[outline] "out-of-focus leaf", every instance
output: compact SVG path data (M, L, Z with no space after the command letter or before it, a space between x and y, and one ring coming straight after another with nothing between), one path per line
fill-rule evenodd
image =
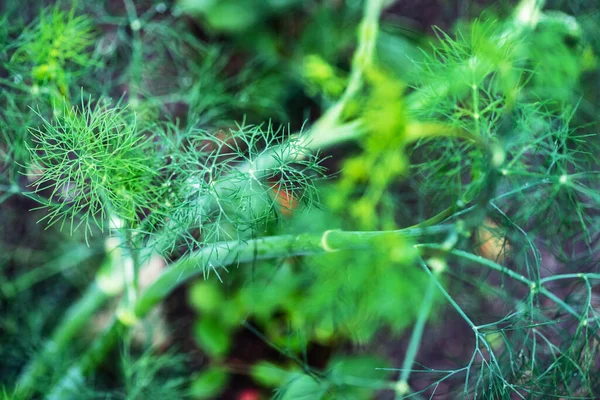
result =
M384 360L376 357L366 356L348 356L339 358L332 360L329 364L329 376L331 381L338 384L333 390L334 393L332 398L341 398L349 400L368 400L374 398L374 392L381 387L385 386L386 379L389 378L390 372L377 369L389 367L388 363ZM362 382L360 386L354 385L347 385L346 382Z
M288 384L285 388L279 400L319 400L323 398L327 389L325 384L316 380L315 378L307 375L300 375L290 380Z
M414 74L417 63L422 57L422 53L414 43L399 32L399 28L392 29L392 27L384 28L378 35L376 46L377 55L379 63L384 70L389 71L402 80L408 80Z
M231 338L229 329L217 318L209 316L204 316L197 321L194 327L195 339L199 346L212 357L218 357L226 355L231 345Z
M225 369L218 367L210 367L199 374L193 381L190 386L189 393L190 397L197 399L205 399L216 398L226 387L229 378L229 374Z
M183 11L193 15L202 17L210 27L218 31L231 32L239 32L247 29L256 23L261 17L264 6L257 4L251 0L221 0L217 1L209 0L180 0L179 5Z
M192 286L188 292L188 303L193 306L197 310L206 313L212 313L218 310L225 300L221 290L217 285L219 283L212 281L198 281Z
M289 376L290 372L277 365L267 361L259 361L251 367L250 374L257 383L269 387L273 387L282 386L286 381Z

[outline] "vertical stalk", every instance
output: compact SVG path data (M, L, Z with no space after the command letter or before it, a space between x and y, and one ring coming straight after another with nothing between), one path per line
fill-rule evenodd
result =
M425 294L420 306L417 320L413 329L406 354L403 363L400 376L396 386L396 399L399 400L404 398L411 391L408 382L415 359L420 346L425 326L430 314L434 299L434 294L436 287L436 277L434 273L430 278L427 286L425 290Z
M126 325L134 325L137 321L133 312L133 306L137 299L139 289L138 285L139 279L139 270L140 266L139 262L138 251L133 241L134 240L132 231L128 229L123 235L127 244L127 251L124 252L122 259L122 272L125 294L117 311L117 317L123 321Z
M373 63L375 47L379 29L379 19L383 6L383 0L368 0L365 2L363 18L359 26L358 33L358 45L353 57L351 70L348 84L344 92L338 101L326 111L312 127L309 140L316 149L322 148L324 144L336 139L331 136L336 134L340 128L343 112L347 105L360 91L364 83L364 76Z
M429 280L425 292L424 297L419 309L417 320L413 329L399 378L395 388L397 400L403 399L406 395L410 393L410 387L408 382L416 356L420 346L425 326L429 316L433 303L435 290L440 284L438 278L445 270L447 266L445 260L438 258L430 258L426 264L421 260L421 264L426 270L429 276ZM459 231L454 229L449 232L447 237L440 249L445 253L455 247L458 242Z
M143 23L138 18L134 2L131 0L124 0L124 1L133 38L132 45L132 59L130 68L132 81L129 88L129 98L130 104L135 107L139 99L138 97L141 86L143 57L143 50L140 32Z
M88 288L81 298L72 307L67 310L59 324L59 328L54 332L50 339L46 341L44 346L41 351L30 363L26 365L17 382L14 397L18 399L25 399L31 397L34 393L38 380L43 378L51 365L54 356L61 354L71 343L71 341L76 335L88 322L97 309L103 305L110 296L95 282L88 287Z
M120 262L121 255L118 246L118 240L110 239L107 242L107 258L96 275L95 281L90 285L80 299L67 310L52 335L46 342L39 354L28 364L24 368L16 384L14 395L20 400L30 398L34 393L38 379L42 378L48 370L55 355L63 353L67 347L71 345L73 339L90 320L93 314L110 298L120 292L122 285L122 280L115 273L115 268Z

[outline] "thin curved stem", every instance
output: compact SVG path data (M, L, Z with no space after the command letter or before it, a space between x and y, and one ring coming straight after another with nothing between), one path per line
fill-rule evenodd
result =
M50 362L55 354L61 354L71 343L76 336L89 321L96 311L101 307L111 298L119 294L123 286L123 281L120 271L121 253L116 245L111 244L107 251L107 258L97 273L94 281L88 287L79 300L66 310L59 324L41 350L23 369L15 387L15 398L26 399L34 395L36 381L45 374L50 366Z
M375 45L379 29L379 19L383 6L383 0L366 0L363 17L358 32L358 45L353 57L351 71L348 84L344 92L338 101L326 111L312 127L311 134L307 139L316 149L322 148L325 144L336 140L334 128L341 125L344 110L350 101L359 93L363 86L365 73L373 63Z
M39 354L25 367L18 380L15 387L14 398L19 399L26 399L31 397L34 393L37 381L45 375L55 355L60 354L63 349L70 344L72 339L89 321L92 315L107 301L110 296L97 282L94 282L74 305L67 310L63 317L58 329L54 331L52 337L47 341Z
M513 279L529 287L532 292L538 292L551 300L569 314L579 319L581 318L580 314L572 307L559 298L553 293L542 285L542 281L535 282L516 272L496 263L481 256L476 255L460 250L449 250L448 254L460 257L477 263L490 269L500 272ZM434 244L423 244L417 246L420 248L427 248L441 250L445 250L442 246Z

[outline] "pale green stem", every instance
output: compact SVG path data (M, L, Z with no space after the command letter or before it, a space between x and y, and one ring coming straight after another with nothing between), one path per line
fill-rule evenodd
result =
M403 363L400 376L396 386L396 400L403 399L410 391L410 387L408 383L414 362L421 343L422 338L425 326L430 314L434 299L434 294L436 287L436 277L432 275L425 290L425 294L420 306L417 320L413 329L406 354Z
M129 23L133 38L132 45L132 59L130 67L132 81L129 88L129 100L133 107L137 106L138 96L141 87L143 59L143 51L140 30L142 27L142 21L138 18L134 2L131 0L123 0L127 11Z
M322 148L324 143L334 140L336 135L335 128L341 125L344 110L348 104L360 91L364 83L364 76L373 63L374 51L379 29L379 19L383 6L383 0L366 0L363 17L358 30L358 45L353 57L352 66L348 84L340 99L325 112L314 125L307 141L313 142L313 145L318 149Z
M363 84L365 71L369 68L373 61L374 51L379 25L379 18L383 5L383 0L367 0L365 4L364 15L359 28L358 43L353 59L350 80L341 98L320 117L311 128L307 134L293 134L290 140L299 140L298 145L284 153L288 161L293 161L306 156L306 149L313 152L325 149L356 138L362 134L361 122L357 121L343 123L341 118L343 110L351 99L358 94ZM238 166L238 171L247 172L251 169L257 171L264 171L276 165L278 159L272 156L281 148L277 146L270 151L265 152L251 163L247 162ZM231 182L216 184L215 191L225 196L230 192L239 189L239 183ZM196 205L199 209L208 210L215 206L213 196L200 196ZM154 240L142 254L140 258L144 260L148 259L154 251L160 253L164 250Z
M32 396L39 380L45 377L56 355L60 355L65 348L70 345L71 341L90 320L91 316L95 313L100 306L105 303L109 296L99 287L97 283L93 283L76 303L66 311L57 330L55 330L51 338L46 341L44 346L39 354L25 367L18 380L15 388L14 397L18 399L25 399Z
M66 270L76 266L88 259L96 253L86 246L78 246L59 257L49 262L22 274L13 280L0 283L0 293L5 297L13 297L18 293L28 289L40 282Z
M20 400L30 398L34 393L38 380L44 377L50 367L54 356L62 353L71 343L73 339L90 320L93 314L111 297L119 293L122 286L122 280L114 271L115 265L120 263L120 253L116 248L108 249L108 257L97 274L96 278L79 300L66 310L60 322L50 338L45 343L39 354L28 364L24 368L16 384L14 395Z
M553 293L542 285L542 281L538 282L537 283L514 271L485 258L474 254L459 250L450 250L448 254L460 257L477 263L488 268L502 273L511 278L528 286L532 294L539 293L550 299L557 305L571 315L580 320L581 315L572 307L559 298ZM420 248L427 248L441 250L445 250L442 246L434 244L423 244L417 246Z
M134 246L132 232L129 230L124 233L126 239L127 249L123 254L121 266L122 270L122 274L125 292L122 301L117 310L117 316L128 324L132 324L136 322L133 312L133 306L138 295L139 269L140 267L137 255L138 250Z
M540 279L540 284L544 284L548 282L559 280L570 279L579 279L586 280L590 279L599 280L600 278L600 274L596 273L572 273L568 274L564 274L556 275Z
M176 288L193 278L234 263L242 263L258 260L324 253L345 250L371 247L374 240L383 237L396 237L398 241L451 231L455 228L451 225L417 229L410 229L394 231L362 232L351 232L331 230L316 234L285 235L268 237L242 242L238 241L224 242L197 251L171 265L138 297L134 307L136 319L141 319ZM57 399L65 397L70 389L85 376L92 372L104 358L111 347L115 345L121 335L132 327L115 317L111 324L77 363L65 375L48 398Z
M456 302L436 277L440 273L441 269L437 268L433 268L436 263L429 263L433 265L428 266L421 257L419 262L424 271L429 275L430 283L438 289L454 309L471 328L475 334L476 340L479 338L477 330L477 326L473 322ZM402 399L407 397L410 392L410 387L408 384L408 375L404 381L402 377L396 386L396 399ZM413 359L409 364L405 359L405 364L409 365L403 365L403 375L405 370L410 370L414 361L414 354ZM422 335L422 331L417 337L419 339ZM468 368L467 370L467 381L468 379ZM412 335L415 336L414 330ZM411 344L413 340L411 336Z

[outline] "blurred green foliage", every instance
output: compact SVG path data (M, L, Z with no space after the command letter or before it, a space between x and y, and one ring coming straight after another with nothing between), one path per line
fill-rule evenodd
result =
M385 360L373 357L361 356L348 356L331 359L327 366L325 379L312 375L301 373L292 374L279 392L275 398L287 400L298 399L314 399L318 400L325 399L331 400L341 398L355 400L367 400L373 398L373 390L383 383L388 373L381 373L378 369L385 368Z
M31 77L34 95L42 87L54 94L52 100L59 103L63 96L68 96L69 85L72 80L72 75L80 75L94 63L89 50L95 39L90 18L84 15L76 16L75 6L66 12L58 7L50 7L43 10L40 16L26 28L12 44L16 50L12 54L10 62L14 65L14 72Z
M274 263L261 262L256 268L243 268L235 272L235 279L222 283L215 279L197 281L188 289L188 301L198 313L198 319L194 328L195 339L201 349L217 363L228 355L235 336L248 322L255 325L272 345L288 354L301 354L312 342L327 345L349 341L358 344L369 344L378 333L385 329L398 333L411 324L418 312L413 305L421 300L427 277L411 267L417 254L411 243L383 238L370 250L336 252L299 259L288 259ZM287 224L291 232L317 231L339 225L341 220L332 219L331 215L317 209L308 210L296 209ZM269 369L265 364L258 364L253 374L261 384L279 382L280 369Z
M597 225L597 144L588 128L598 120L598 13L576 18L562 11L547 11L519 24L506 16L485 13L475 20L453 21L453 31L436 28L431 38L409 30L390 15L384 15L372 62L351 64L363 1L237 0L182 0L172 3L86 2L48 6L10 4L0 22L0 206L0 312L0 371L5 385L13 385L25 360L40 349L68 303L80 293L97 265L108 215L117 216L130 230L126 245L133 253L148 244L173 260L222 240L248 241L258 236L324 232L335 229L373 231L457 222L488 186L491 173L503 180L485 202L485 213L496 220L494 234L509 244L515 275L538 282L543 271L541 247L557 260L572 260L566 241L585 244L591 254L576 257L575 267L593 268ZM382 389L397 390L386 367L394 366L375 349L381 335L400 336L417 321L429 276L416 266L421 255L412 240L383 235L369 247L307 256L255 261L230 270L223 283L211 275L188 286L186 300L192 309L191 337L206 359L189 375L183 358L125 349L118 357L119 372L99 372L98 390L80 380L72 389L82 398L219 398L241 373L281 399L371 399ZM506 293L503 298L511 314L485 326L484 341L509 373L492 363L473 366L479 347L470 362L464 393L484 388L484 398L507 398L509 382L552 395L593 393L594 354L577 351L596 339L597 331L586 331L593 300L578 292L563 303L585 306L576 334L545 347L530 336L556 324L532 298ZM352 130L353 143L338 143L331 161L313 153L300 130L343 103L338 123L322 135ZM441 288L470 282L475 288L464 309L495 293L489 272L471 272L458 260L450 273L437 281ZM241 334L252 332L280 356L258 356L240 369L232 360ZM42 394L56 383L88 339L81 337L54 363L52 373L35 388ZM476 254L482 253L475 225L459 244ZM340 104L355 73L360 69L362 82L354 98ZM70 228L70 238L54 229L44 236L34 219ZM333 352L312 369L308 352L320 346ZM24 193L43 207L20 222L33 203L18 204L14 197ZM65 258L82 261L78 272L71 272ZM490 148L500 149L502 158L490 161ZM330 182L323 183L325 164L330 168ZM78 252L84 240L95 250ZM559 346L564 355L548 361ZM511 334L524 344L507 343ZM41 291L27 290L42 282Z

